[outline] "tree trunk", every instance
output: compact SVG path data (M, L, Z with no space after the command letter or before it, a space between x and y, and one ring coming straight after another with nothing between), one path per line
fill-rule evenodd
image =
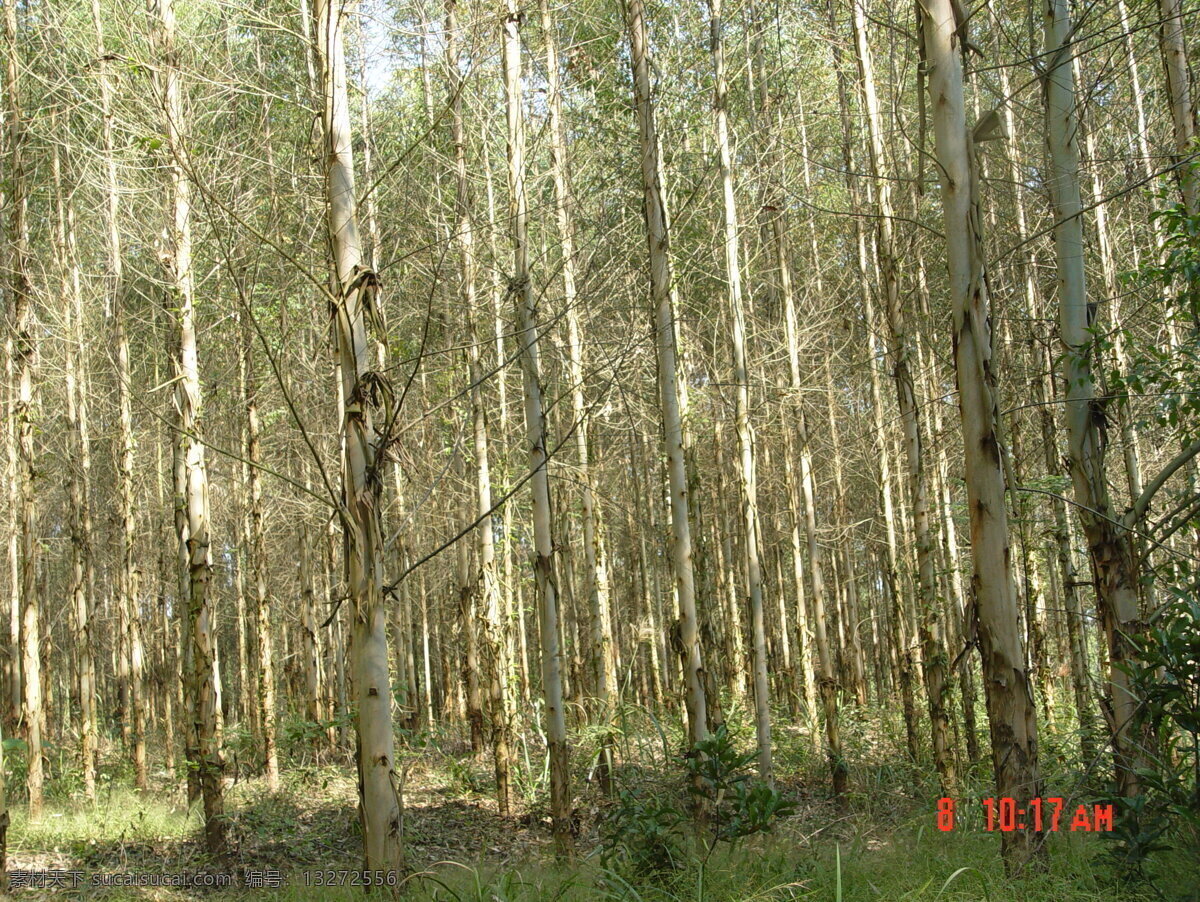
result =
M186 130L179 66L179 55L175 45L175 15L172 0L149 0L154 19L152 36L161 62L158 85L169 154L170 201L166 244L162 257L168 283L168 308L177 311L179 337L175 399L178 431L182 444L186 533L179 536L186 551L186 595L190 636L192 708L199 782L204 804L206 844L211 855L222 857L227 851L223 790L223 762L219 730L220 704L213 600L210 596L211 565L209 503L204 444L200 432L201 390L194 313L194 291L191 258L191 209L190 186L185 170L187 155L184 135Z
M95 768L94 753L97 743L94 651L92 641L94 598L94 573L92 543L89 387L81 279L76 240L74 203L64 189L59 147L54 145L53 168L56 205L55 250L60 269L63 320L68 334L65 367L69 434L71 535L70 607L74 617L75 670L79 712L80 761L86 797L95 798Z
M928 493L921 430L920 406L917 399L913 369L914 352L902 309L891 196L891 177L885 151L879 102L876 94L873 61L867 37L867 19L864 0L855 0L853 19L868 132L869 161L880 215L877 221L876 250L883 287L891 357L907 464L913 535L917 560L917 602L920 618L922 656L931 725L934 760L943 796L951 794L956 783L950 745L947 703L949 686L946 674L946 652L936 594L932 539L929 527Z
M1092 335L1093 315L1088 306L1079 173L1078 127L1072 65L1072 26L1066 0L1045 0L1045 49L1048 65L1045 100L1046 132L1051 177L1048 182L1055 221L1054 233L1060 300L1060 329L1064 348L1063 371L1067 388L1065 408L1067 439L1067 464L1096 579L1099 614L1108 645L1114 723L1112 739L1118 789L1124 798L1140 794L1138 769L1148 767L1144 742L1134 726L1138 704L1125 666L1133 661L1136 639L1146 629L1138 614L1138 556L1129 531L1121 527L1110 499L1105 473L1106 437L1100 430L1106 419L1103 404L1096 396L1091 360L1095 352Z
M44 777L42 744L45 723L41 679L40 608L37 583L38 549L34 447L34 395L33 372L37 359L26 213L28 198L24 163L25 127L20 98L18 36L16 0L4 0L4 31L6 48L6 104L8 116L8 241L9 315L13 346L13 420L15 424L19 496L19 594L21 605L21 670L23 687L22 710L27 748L27 783L30 821L39 820L42 814Z
M892 462L885 422L875 336L879 334L871 288L868 282L868 262L865 231L862 221L855 220L859 291L864 306L865 331L874 441L879 468L878 485L878 502L885 530L887 555L884 559L884 575L886 594L892 607L889 620L891 644L894 648L908 754L911 760L917 761L919 748L914 690L915 670L909 625L909 617L899 584L896 518L892 493ZM837 78L840 119L844 134L842 153L847 190L853 208L860 209L859 188L854 174L857 170L854 153L852 122L847 72L841 61L840 41L834 40L832 45ZM831 31L837 31L836 5L831 3L829 7ZM852 667L857 667L858 653L851 649Z
M967 604L950 485L949 468L941 408L945 398L939 398L936 356L930 350L927 366L923 360L922 345L917 343L919 367L923 373L927 403L931 412L931 444L938 450L933 482L939 533L946 564L946 595L952 616L947 626L947 649L960 649L971 637L966 636ZM958 668L958 677L967 759L971 764L980 758L977 735L973 665L969 657L963 656ZM923 257L918 255L917 265L918 287L922 318L929 319L929 298Z
M469 325L468 358L475 465L475 504L471 519L480 519L475 534L479 555L479 598L483 613L488 704L488 722L496 782L498 808L502 816L509 815L512 791L511 713L507 693L508 658L495 556L495 543L492 526L492 488L490 469L488 419L484 396L485 373L479 336L476 291L477 268L462 112L462 80L457 45L458 29L455 0L446 3L446 53L455 162L456 233L459 249L462 313Z
M730 143L727 102L728 98L722 31L722 0L709 0L711 51L714 63L715 81L713 111L722 190L724 221L724 254L732 328L731 333L735 389L735 422L738 441L738 469L746 560L746 594L750 604L752 630L755 713L759 777L769 783L773 782L767 651L763 607L763 585L755 457L752 429L749 416L749 370L736 203L734 191L733 159Z
M128 622L129 670L129 696L131 709L132 743L131 756L134 767L136 788L143 791L149 790L146 732L148 697L146 691L146 661L140 602L141 570L132 570L130 574L130 617Z
M483 755L485 747L484 712L479 646L479 615L475 579L471 565L471 549L469 543L460 540L455 547L455 577L457 586L459 621L463 637L462 682L465 687L465 707L472 754L477 759ZM466 489L466 469L463 453L455 449L454 472ZM468 496L460 501L462 521L469 524L474 518L476 506L471 504Z
M91 12L96 35L96 56L99 73L101 128L104 158L105 193L104 216L106 245L106 279L104 309L110 321L117 366L118 425L117 469L122 549L119 579L128 580L128 568L132 567L132 535L127 533L132 513L132 430L130 360L123 305L123 250L119 226L121 211L113 128L112 82L103 31L103 20L99 0L92 0ZM93 735L84 739L81 754L90 760L85 766L85 781L95 779L95 755L98 743L95 703L96 689L94 667L89 646L87 662L81 661L81 667L91 667L92 695L90 720ZM128 546L130 555L124 554Z
M562 98L554 23L547 0L540 0L546 55L551 174L554 184L556 221L561 251L561 263L573 424L579 473L584 556L592 635L591 639L593 680L599 723L606 724L610 721L617 687L617 670L611 611L611 590L603 525L595 490L589 447L590 416L584 392L586 378L576 281L576 254L570 180L562 111ZM599 779L606 792L611 789L610 775L613 762L613 738L607 731L601 738L601 761Z
M323 717L321 701L322 695L319 661L319 641L317 633L317 621L314 578L311 549L312 538L310 528L306 525L300 530L301 630L301 653L304 678L304 711L306 720L317 724Z
M3 746L0 744L0 872L7 880L7 865L8 861L7 852L7 834L10 823L10 816L8 806L6 780L4 772L5 766ZM0 743L3 742L3 737L0 733Z
M633 73L635 106L639 126L641 170L650 265L649 269L658 369L658 386L669 481L671 521L671 563L679 609L679 632L685 664L684 673L689 740L691 747L708 737L707 706L697 615L688 476L685 458L675 313L676 307L665 199L661 178L661 156L651 90L650 56L643 0L628 0L627 19Z
M1184 32L1184 19L1181 0L1159 0L1160 24L1160 46L1163 59L1175 144L1175 159L1180 168L1176 172L1185 208L1190 215L1195 215L1200 209L1200 181L1191 165L1195 158L1196 116L1193 102Z
M8 643L6 662L6 720L14 734L20 729L23 695L20 638L21 605L20 524L20 490L18 476L17 427L15 412L19 394L19 384L15 374L16 352L13 330L8 329L5 339L5 355L7 398L5 439L6 443L6 474L9 507L8 562L9 578Z
M176 600L179 610L176 657L180 664L182 708L185 724L184 746L187 775L187 796L189 805L193 804L201 795L200 779L199 738L195 714L196 696L194 677L194 644L191 637L192 625L188 601L190 593L188 539L187 476L185 456L185 436L175 423L171 431L172 447L172 503L176 541ZM178 343L170 351L177 376L179 370Z
M267 584L266 530L263 506L261 475L262 459L260 422L258 408L258 387L254 362L253 341L249 327L244 327L243 346L245 377L246 440L247 444L251 575L254 589L257 648L257 684L258 718L267 788L274 793L279 787L274 660L271 606ZM248 687L244 685L243 692L248 692Z
M514 253L513 274L508 289L516 308L524 387L525 413L531 481L535 554L534 569L537 587L550 774L552 826L557 853L564 856L573 853L572 808L568 749L562 695L561 660L559 637L558 585L554 570L551 501L547 470L548 452L539 360L539 329L535 294L529 271L528 223L520 27L523 16L515 0L507 0L504 28L503 69L506 105L510 215Z
M316 0L314 11L322 87L325 177L329 240L333 259L334 344L344 402L341 519L344 535L346 588L350 604L350 669L356 709L359 812L364 844L364 869L398 871L402 866L402 804L397 783L391 712L392 701L383 592L382 477L379 471L383 463L372 408L372 398L392 395L383 375L371 371L367 320L376 318L379 284L375 273L363 267L358 230L349 108L341 8L326 0Z
M1037 722L1019 629L1017 604L1012 580L994 372L992 368L992 340L975 151L966 124L961 55L966 23L957 21L952 0L930 0L921 16L921 37L928 66L928 89L933 118L936 156L941 172L941 192L950 280L953 334L971 533L976 629L982 661L998 796L1026 801L1042 795L1037 755ZM1002 833L1002 853L1011 871L1022 867L1040 850L1040 837L1031 830Z

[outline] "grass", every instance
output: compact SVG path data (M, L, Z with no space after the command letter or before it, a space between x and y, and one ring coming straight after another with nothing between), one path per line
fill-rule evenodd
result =
M592 861L569 871L552 865L494 871L446 865L418 884L410 898L440 902L507 902L561 899L565 902L600 899L654 902L762 902L769 900L825 900L841 902L899 900L988 900L992 902L1101 902L1147 900L1159 898L1150 891L1119 891L1095 872L1090 864L1102 847L1094 837L1062 837L1054 843L1048 869L1013 881L1005 876L994 836L917 836L910 827L882 839L852 839L846 845L833 841L798 847L785 831L765 842L713 856L703 874L696 870L685 872L665 884L637 884L605 877Z
M489 796L490 767L465 752L461 737L434 735L413 749L406 781L406 847L411 874L403 882L403 897L424 902L763 902L771 900L818 900L822 902L1091 902L1200 902L1200 862L1179 852L1154 856L1149 880L1139 886L1120 885L1105 861L1106 839L1093 834L1052 834L1044 868L1010 879L999 857L999 835L985 832L979 816L961 816L954 832L934 829L936 788L927 769L909 764L896 746L903 738L894 723L872 721L851 735L865 737L849 747L853 783L848 813L837 812L825 797L826 764L802 730L783 727L777 733L776 760L780 790L796 804L795 814L779 821L773 831L715 851L702 868L693 850L685 867L655 878L620 875L603 868L596 822L607 804L583 778L586 749L577 750L576 795L582 823L578 860L565 865L554 861L539 777L540 750L531 746L528 805L511 818L500 818ZM356 886L306 886L305 874L358 868L361 845L352 772L347 762L319 766L294 755L279 792L269 792L260 779L240 779L226 790L233 853L229 865L217 866L204 852L199 812L187 807L174 775L157 774L154 791L137 794L119 769L106 772L95 803L72 795L70 774L59 774L42 820L30 824L23 806L14 800L9 838L10 869L82 871L88 883L96 874L232 873L240 879L248 869L277 871L287 883L279 888L186 889L162 887L85 887L66 898L173 901L200 898L221 902L264 897L279 902L361 900L367 896ZM622 755L652 787L678 792L677 726L632 709L623 719ZM1068 755L1046 755L1046 785L1061 793L1084 791ZM961 799L986 796L987 774L963 767ZM49 898L45 890L18 890L14 898ZM740 743L752 741L743 724Z
M608 899L638 902L749 902L810 899L833 902L975 900L991 902L1069 902L1160 899L1151 889L1122 888L1113 883L1101 860L1104 840L1092 835L1066 834L1051 836L1047 868L1016 879L1006 877L998 855L999 837L973 828L944 833L933 829L931 813L914 806L898 822L880 825L868 814L850 815L828 826L827 809L807 809L781 823L773 833L715 853L703 870L693 867L660 880L626 880L603 870L591 848L572 866L557 865L540 845L518 860L492 862L469 858L414 861L415 873L405 881L405 898L431 902L578 902ZM277 901L363 899L363 891L353 887L310 887L303 885L303 870L356 867L357 838L345 829L353 824L353 801L343 777L324 786L327 799L312 798L321 773L310 772L274 795L253 781L230 792L231 820L240 839L235 874L246 868L275 868L291 876L292 884L278 889L236 889L205 892L166 888L88 888L83 898L145 900L270 898ZM91 873L216 871L200 849L198 817L170 795L138 793L116 786L94 802L58 802L34 825L16 808L10 834L10 867L34 870L76 869ZM1187 899L1187 871L1179 870L1174 884L1159 882L1167 898ZM416 858L431 849L410 836Z

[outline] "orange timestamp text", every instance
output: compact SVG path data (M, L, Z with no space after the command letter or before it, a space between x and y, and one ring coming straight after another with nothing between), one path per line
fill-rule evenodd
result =
M1022 803L1011 797L986 798L981 801L986 831L1010 832L1030 830L1036 832L1104 832L1113 830L1114 808L1112 804L1080 804L1071 809L1061 797L1032 798ZM956 828L956 800L943 796L937 803L936 820L937 829L949 833Z

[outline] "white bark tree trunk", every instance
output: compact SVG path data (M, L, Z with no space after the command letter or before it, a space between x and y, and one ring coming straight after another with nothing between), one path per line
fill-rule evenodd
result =
M1160 34L1160 46L1164 64L1175 144L1175 159L1181 166L1177 174L1185 207L1192 216L1200 210L1200 181L1190 166L1195 157L1196 119L1184 34L1184 20L1181 0L1158 0L1161 19Z
M708 738L707 708L703 664L699 640L687 469L684 450L683 411L680 400L674 290L665 198L661 178L660 150L651 89L649 48L643 0L630 0L626 9L634 84L634 99L639 128L641 169L649 256L649 272L658 365L658 384L669 484L671 520L671 561L680 616L680 638L683 646L685 691L690 745Z
M512 792L511 708L507 690L509 664L497 571L491 509L493 505L490 465L488 420L484 392L485 373L478 327L479 313L476 296L477 267L462 111L463 82L460 73L457 43L458 29L455 0L446 0L446 52L455 161L456 199L456 236L458 242L463 313L468 323L468 357L475 465L475 502L472 519L479 518L476 536L479 560L479 601L483 611L485 674L487 685L487 726L492 747L499 813L504 817L510 812Z
M524 388L525 416L531 480L535 554L534 567L537 587L541 643L543 691L545 697L550 768L552 828L558 853L566 856L573 851L569 758L562 694L561 659L559 639L558 586L553 563L553 537L549 483L547 441L539 359L539 322L535 295L529 271L528 222L520 26L523 16L515 0L507 0L504 24L503 71L505 85L510 214L514 250L513 275L508 288L516 309Z
M274 652L272 632L271 600L268 591L267 578L268 566L266 546L266 529L260 468L262 464L261 429L258 407L258 387L253 351L253 342L248 330L244 340L246 437L247 445L249 503L250 573L254 589L257 648L257 678L258 722L263 745L261 750L268 788L275 792L279 786L279 766L277 740ZM243 686L243 692L248 692L249 686Z
M1095 351L1092 331L1093 313L1088 306L1079 171L1078 124L1072 63L1073 35L1067 0L1046 0L1043 5L1047 67L1045 100L1046 132L1050 170L1048 182L1055 221L1054 236L1058 272L1060 331L1064 347L1063 370L1066 386L1067 465L1095 573L1099 614L1108 645L1113 715L1113 748L1119 792L1127 797L1139 794L1138 769L1148 766L1142 737L1136 735L1134 722L1138 706L1125 665L1132 660L1136 640L1146 627L1139 618L1137 552L1130 532L1120 526L1109 495L1105 471L1107 440L1102 427L1105 421L1104 405L1096 396L1091 359Z
M34 444L34 395L33 372L37 359L27 221L28 191L24 161L25 127L20 98L18 32L16 0L5 0L3 24L6 50L5 87L8 136L8 167L6 177L8 191L7 241L8 299L11 335L12 416L16 437L17 533L19 537L18 576L21 627L20 632L21 671L23 690L21 709L27 750L27 784L30 821L37 821L42 814L44 774L42 745L44 728L44 715L41 683L40 618L37 578L38 554Z
M382 473L383 460L372 409L380 396L390 399L391 391L384 378L370 369L371 350L366 321L376 317L379 287L375 273L363 267L357 219L352 143L342 20L344 9L328 0L317 0L314 6L317 57L321 74L325 180L329 240L333 261L333 330L344 407L343 418L343 495L340 516L345 537L345 578L350 604L350 682L355 696L360 817L364 843L364 867L368 870L399 871L403 865L402 834L402 805L398 787L391 710L392 701L383 592Z
M928 65L928 87L940 181L950 280L953 336L970 523L977 640L981 655L998 795L1025 801L1042 795L1037 753L1037 723L1018 618L1017 602L1011 574L1004 477L998 428L999 414L992 361L990 302L984 268L983 225L978 195L976 152L966 124L961 58L966 23L957 21L952 0L929 0L921 16L921 36ZM1040 838L1030 830L1002 833L1002 853L1010 870L1023 866L1040 849Z
M602 724L610 721L617 687L617 658L613 635L610 582L603 524L596 496L589 444L590 415L584 392L586 378L576 279L576 256L569 167L562 111L562 96L554 21L547 0L541 0L541 12L546 54L551 172L554 185L556 221L560 245L572 412L579 474L584 557L591 626L592 666L598 718ZM601 783L608 789L612 765L613 747L611 736L602 737Z
M95 797L96 702L92 615L94 607L94 571L92 543L89 385L82 285L76 238L74 204L64 185L60 149L55 145L52 160L56 205L55 253L59 264L63 320L67 334L65 367L71 470L69 485L72 549L70 586L71 608L74 619L81 769L83 774L85 794L91 799Z
M947 708L949 686L946 673L946 654L941 617L936 596L933 544L929 526L928 490L923 449L920 408L917 398L914 373L915 355L901 303L891 187L891 175L884 145L882 119L875 84L873 60L867 37L867 18L864 0L854 0L853 22L868 132L868 156L879 213L875 246L883 288L891 358L907 465L913 534L917 561L917 595L924 670L935 762L943 795L951 794L955 783Z
M181 547L186 549L186 592L188 615L193 728L199 785L204 804L206 843L211 854L222 857L227 849L223 791L223 763L219 725L219 678L217 670L213 603L209 593L211 570L209 499L204 446L201 434L201 389L194 311L190 186L184 167L186 159L186 129L175 28L174 0L149 0L153 38L160 62L159 97L167 139L170 198L166 240L161 258L168 284L168 307L178 311L179 336L175 398L178 434L182 443L185 532L180 534ZM130 592L133 580L121 591Z
M728 114L728 93L723 42L722 0L709 0L711 53L713 58L715 79L713 109L718 158L722 188L725 266L732 327L731 334L735 389L735 424L738 442L738 469L746 560L746 593L750 606L752 631L755 714L759 775L764 781L773 782L767 651L763 606L763 586L755 454L749 412L749 369L739 243L739 229L734 188L733 157L730 145Z

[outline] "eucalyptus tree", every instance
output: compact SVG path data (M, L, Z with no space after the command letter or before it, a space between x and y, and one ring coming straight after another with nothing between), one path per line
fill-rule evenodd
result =
M1166 94L1170 107L1177 168L1176 173L1185 207L1194 216L1200 209L1200 187L1194 167L1187 165L1195 159L1196 111L1188 63L1182 0L1159 0L1160 28L1160 46L1165 72Z
M908 474L908 488L917 566L917 604L920 615L923 665L931 725L934 761L944 793L950 793L955 781L950 744L947 708L948 684L945 665L946 657L935 586L934 541L930 533L928 488L922 438L921 405L916 394L915 351L902 305L892 189L892 178L884 141L882 116L876 88L873 58L869 42L865 0L855 0L852 18L867 132L868 162L879 212L874 243L881 277L893 378L897 395Z
M51 152L55 199L55 253L59 269L62 318L66 333L65 374L67 401L70 523L71 535L71 573L69 585L78 657L76 690L78 694L80 757L85 793L90 799L95 796L96 702L95 682L96 676L92 641L95 577L93 542L91 491L92 472L89 369L84 321L85 313L77 235L75 204L64 184L63 150L56 144ZM144 740L139 755L135 757L137 779L142 782L146 776Z
M743 293L738 215L736 205L728 107L728 88L724 50L722 8L721 0L709 0L711 53L714 67L714 124L722 193L724 256L727 296L732 327L730 335L734 366L736 414L735 421L738 443L737 459L745 546L746 596L749 600L752 626L755 714L759 775L763 780L773 781L767 650L764 616L762 559L754 439L750 417L750 369L747 345L746 313Z
M607 550L602 516L597 495L589 441L590 415L585 393L586 377L584 347L577 282L575 215L569 171L569 154L563 119L563 89L560 77L555 23L547 0L540 1L546 60L550 166L554 187L555 218L561 257L564 317L566 322L572 417L580 482L581 515L586 587L592 631L592 679L601 723L610 721L617 688L617 658L613 634L611 591ZM607 785L610 779L613 755L612 736L605 733L600 779Z
M1144 556L1136 540L1156 495L1177 471L1193 465L1200 448L1200 441L1193 440L1159 469L1124 513L1118 513L1109 493L1105 461L1107 446L1105 413L1098 394L1093 366L1096 349L1093 307L1089 300L1085 269L1079 151L1079 125L1072 61L1078 49L1067 0L1048 0L1044 15L1046 74L1045 110L1051 206L1055 217L1054 233L1059 291L1059 329L1064 348L1063 373L1065 384L1066 462L1096 581L1097 605L1107 646L1112 712L1110 727L1118 790L1123 797L1139 796L1142 773L1149 767L1153 741L1139 714L1141 703L1130 672L1138 657L1137 648L1147 627L1138 603ZM1189 182L1184 178L1185 204L1195 204L1188 196Z
M366 327L378 304L379 282L375 273L364 266L359 235L343 27L344 8L327 0L316 0L314 7L316 49L321 89L325 196L329 245L332 256L333 339L342 399L342 496L337 507L345 540L344 574L349 597L350 634L349 653L356 712L359 815L363 835L365 871L397 872L403 867L402 802L398 786L384 600L381 449L373 408L380 394L389 395L379 373L370 368L371 348Z
M985 130L968 131L964 98L962 56L968 22L959 20L958 5L948 0L932 0L922 8L919 22L932 116L948 262L954 350L970 522L976 631L981 657L998 796L1027 800L1041 796L1037 719L1019 625L1017 602L1011 573L1002 443L993 359L993 343L980 202L977 141L990 136ZM1001 849L1009 868L1019 868L1039 853L1041 841L1032 828L1002 833Z
M220 705L216 640L213 627L214 603L210 589L211 569L209 489L201 424L201 389L192 262L192 190L186 170L189 128L184 104L179 50L176 45L176 19L173 0L151 0L149 7L152 41L157 57L157 95L169 158L165 172L169 190L165 245L161 259L170 309L177 311L178 336L175 386L176 430L181 447L184 514L177 537L186 566L187 605L191 671L187 675L193 708L191 715L197 774L203 798L206 842L211 854L221 856L227 851L227 826L224 813L223 758L219 725Z
M479 564L478 586L483 614L490 741L492 745L498 807L501 815L507 815L512 803L512 714L507 685L509 665L495 555L495 540L492 525L492 487L488 414L484 394L486 377L478 326L480 312L477 297L477 265L472 208L467 167L467 151L462 108L464 86L458 47L457 0L448 0L446 7L446 63L454 159L456 221L455 234L458 245L461 301L468 331L468 374L470 386L473 450L475 461L475 503L470 516L478 521L475 531ZM472 623L465 626L474 633Z
M534 561L540 629L542 689L545 696L550 777L552 828L558 853L568 855L572 850L570 773L559 649L559 589L552 558L553 548L552 512L548 474L547 434L539 353L540 324L529 265L528 207L520 27L524 15L514 0L507 0L503 22L503 71L507 130L506 137L508 164L509 216L513 249L513 270L509 290L516 307L517 333L521 354L534 538Z
M661 179L662 159L650 76L651 64L644 0L629 0L625 12L633 74L634 104L638 123L641 177L643 189L643 209L649 253L649 276L658 371L658 391L668 475L669 506L671 517L671 568L679 610L679 633L682 650L688 735L691 746L708 738L708 710L697 615L697 600L693 560L690 491L684 445L684 429L676 325L676 298L665 195Z
M38 354L37 331L34 320L32 270L27 217L29 190L26 162L27 127L22 103L21 64L16 0L5 0L3 12L6 54L5 75L5 108L7 116L8 213L6 225L11 376L11 414L16 441L15 467L18 505L15 509L19 539L19 571L14 571L20 607L20 681L23 688L21 712L27 749L26 781L31 821L41 818L44 796L43 735L45 728L42 687L41 620L38 579L37 472L34 438L35 402L34 372Z

